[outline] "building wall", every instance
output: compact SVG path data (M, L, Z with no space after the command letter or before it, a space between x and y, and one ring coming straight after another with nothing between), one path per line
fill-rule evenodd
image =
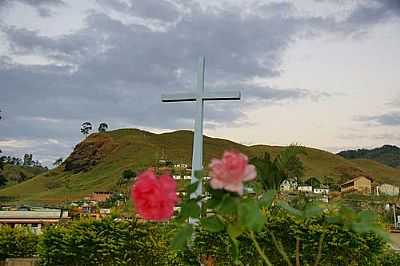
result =
M368 180L370 179L363 177L359 177L361 178L357 178L354 183L355 189L359 192L363 193L367 193L367 194L371 193L371 180Z
M341 186L341 192L347 192L354 191L355 189L354 181L352 182Z
M383 184L378 188L380 193L385 195L394 196L398 195L399 193L399 187L388 184Z
M372 189L372 184L371 180L365 177L361 176L354 179L353 180L353 181L347 184L342 185L341 188L341 192L347 192L356 191L361 193L370 194Z

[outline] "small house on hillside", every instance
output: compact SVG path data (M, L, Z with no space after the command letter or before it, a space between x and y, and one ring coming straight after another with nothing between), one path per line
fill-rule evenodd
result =
M376 194L379 195L395 196L399 195L399 187L391 185L392 184L383 184L376 187Z
M307 192L312 193L313 191L313 187L311 186L304 185L302 186L298 186L297 189L299 192Z
M297 179L287 179L282 182L280 186L280 190L283 191L288 192L297 190L298 184L296 180Z
M106 201L111 197L113 193L112 192L100 191L95 191L97 192L93 192L93 193L90 197L90 199L91 201L102 202Z
M352 179L346 182L341 185L341 192L357 192L365 194L370 194L372 189L372 178L364 176L359 176L357 177Z

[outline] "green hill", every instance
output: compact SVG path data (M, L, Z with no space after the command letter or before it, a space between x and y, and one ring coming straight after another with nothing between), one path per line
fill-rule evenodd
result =
M30 179L33 177L43 173L47 171L47 168L41 167L15 165L11 164L4 164L4 168L2 172L7 181L7 182L6 186L8 187L23 181L26 180Z
M104 133L96 133L91 135L85 140L77 145L72 153L61 166L57 168L19 184L0 190L0 197L12 197L19 201L40 203L55 203L73 199L78 199L88 195L94 191L115 190L119 189L118 184L122 172L127 169L139 171L157 164L161 157L170 160L174 163L190 163L192 154L192 143L193 133L189 131L179 131L160 134L156 134L136 129L121 129ZM321 150L306 147L306 155L300 156L305 166L305 176L330 177L338 183L349 177L360 174L372 176L377 182L389 182L400 186L400 170L385 166L375 162L367 160L358 161L348 160L340 156ZM247 146L223 139L204 137L204 165L208 164L212 158L221 156L224 150L231 149L239 150L250 157L261 156L266 152L274 156L285 147L261 145Z
M370 149L366 149L350 150L339 152L338 155L342 156L347 159L370 159L389 166L394 167L400 168L400 148L396 146L392 145L385 145L378 148Z

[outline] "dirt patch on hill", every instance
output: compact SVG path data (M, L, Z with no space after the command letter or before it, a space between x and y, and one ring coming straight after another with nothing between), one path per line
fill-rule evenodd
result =
M72 171L75 173L89 171L92 167L96 165L117 148L118 144L114 142L112 137L103 133L99 133L90 135L87 139L83 141L76 146L71 154L66 160L64 164L64 171Z

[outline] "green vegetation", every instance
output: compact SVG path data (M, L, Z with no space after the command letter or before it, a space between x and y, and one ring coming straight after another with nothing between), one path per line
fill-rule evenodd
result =
M25 227L13 228L4 225L0 225L0 261L7 259L5 258L24 257L31 257L37 253L38 236L32 232L29 228Z
M304 168L303 163L299 160L298 155L305 154L305 148L298 146L289 146L288 148L283 150L272 160L270 154L266 151L263 158L254 157L249 162L256 167L258 180L261 182L262 186L265 190L272 189L279 190L281 183L285 180L296 177L301 178L304 174Z
M87 219L73 221L66 225L48 227L39 237L22 228L12 229L6 226L0 227L0 261L7 257L22 257L38 255L43 265L196 265L212 260L218 265L233 265L234 261L232 255L233 245L226 231L214 233L197 228L191 245L183 250L175 251L170 248L170 240L177 227L172 223L146 223L135 221L115 221L108 219L98 221ZM390 266L399 265L400 256L392 252L384 240L375 234L359 232L348 228L339 223L329 225L321 223L321 219L310 219L305 222L299 220L281 209L274 208L269 216L265 227L255 235L261 247L270 258L273 265L287 265L275 245L276 242L286 250L288 258L293 262L296 257L296 239L300 239L299 258L302 265L313 265L318 254L321 253L320 265L385 265ZM248 236L244 235L238 238L240 261L245 265L261 265L261 261L253 244ZM324 235L323 245L319 245L321 235Z
M168 240L174 226L166 224L138 223L136 221L128 222L114 222L111 220L107 219L102 221L86 220L78 220L65 227L52 227L45 231L41 238L38 251L42 265L148 265L180 265L175 262L176 254L169 249Z
M179 163L186 163L190 165L192 154L192 139L193 133L189 131L179 131L161 134L156 134L136 129L121 129L102 133L93 134L76 146L74 151L59 167L16 185L10 186L0 190L0 197L12 197L25 203L48 204L58 204L65 200L65 194L70 199L80 199L95 191L116 191L121 189L119 185L123 171L130 168L137 173L148 167L157 166L161 155L171 161ZM376 182L388 182L395 185L400 185L400 170L393 168L368 160L349 160L325 151L304 147L305 154L298 155L304 166L304 178L315 177L320 177L336 184L356 175L361 174L372 176ZM207 166L211 159L221 156L224 150L234 149L246 154L251 158L256 157L262 158L267 151L274 159L285 147L270 146L264 145L246 146L227 140L215 138L205 137L204 142L204 165ZM65 187L68 182L70 184L69 188Z
M30 179L33 177L41 174L47 172L47 169L42 167L28 166L16 165L8 164L4 164L2 174L4 176L7 181L6 186L8 187L13 185Z
M348 159L369 159L384 164L388 166L400 168L400 148L396 146L390 145L385 145L381 147L368 150L368 149L349 150L338 153L338 155L342 156Z

